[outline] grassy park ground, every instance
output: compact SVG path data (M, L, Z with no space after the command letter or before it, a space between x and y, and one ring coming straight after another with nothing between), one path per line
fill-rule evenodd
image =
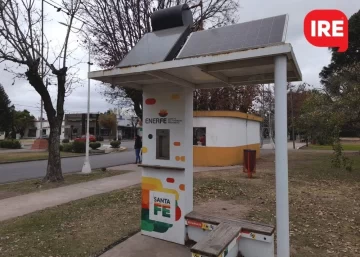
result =
M330 164L330 153L293 151L289 153L289 168L291 256L302 257L314 256L318 257L339 256L355 257L360 255L360 157L357 153L348 155L354 160L353 172L347 172L332 168ZM136 186L91 197L33 213L22 217L0 222L0 256L78 256L96 256L110 245L138 231L140 222L140 186ZM195 174L194 193L195 209L218 214L275 224L275 189L274 156L268 155L258 161L256 178L250 180L238 170L204 172Z
M25 181L10 183L0 185L0 200L6 198L24 194L31 193L54 188L66 186L83 182L114 176L124 174L132 171L123 170L119 171L113 170L108 170L104 171L98 170L94 170L89 174L82 174L78 173L70 174L64 174L65 181L60 183L42 183L40 179L25 180Z
M348 151L360 151L360 143L358 144L342 144L343 150ZM330 145L309 145L308 149L319 150L333 150L332 146Z

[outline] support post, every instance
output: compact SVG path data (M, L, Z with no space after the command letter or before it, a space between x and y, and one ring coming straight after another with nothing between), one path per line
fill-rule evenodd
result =
M275 59L275 136L275 141L276 149L275 147L276 187L276 210L277 244L277 257L290 257L289 228L289 208L288 185L288 164L287 129L287 60L286 56L277 56Z

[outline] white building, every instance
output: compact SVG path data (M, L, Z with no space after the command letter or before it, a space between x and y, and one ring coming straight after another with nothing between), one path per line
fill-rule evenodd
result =
M118 134L120 138L126 139L130 139L134 138L135 134L142 135L142 129L140 124L142 123L138 122L137 123L133 120L135 118L134 117L127 115L120 115L119 117L118 115L117 122ZM134 125L136 124L136 129L134 129L133 125Z
M24 136L24 138L39 138L40 136L41 122L39 121L34 121L32 126L27 128L25 131ZM47 121L43 121L42 124L42 128L43 138L49 137L50 133L50 129L49 122ZM65 123L63 120L60 137L61 140L64 139L65 129Z

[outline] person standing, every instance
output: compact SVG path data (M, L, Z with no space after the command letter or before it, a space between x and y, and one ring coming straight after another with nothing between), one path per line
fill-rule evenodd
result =
M206 146L206 137L204 134L200 139L201 144L202 146Z
M142 141L140 136L138 135L136 135L135 140L135 145L134 145L136 156L136 162L135 164L139 163L139 164L141 163L141 159L140 154L142 147Z

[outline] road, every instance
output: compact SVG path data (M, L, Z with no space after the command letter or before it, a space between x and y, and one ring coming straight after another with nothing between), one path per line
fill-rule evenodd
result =
M4 183L28 179L36 178L40 178L44 176L47 164L46 160L42 161L36 161L26 162L7 164L0 164L0 183ZM131 163L135 162L135 153L133 148L134 142L132 141L122 142L122 146L128 147L127 151L122 152L118 153L113 153L101 155L96 155L90 156L90 161L92 169L115 166L125 164ZM72 158L62 158L62 167L63 173L69 173L81 171L84 161L84 157L76 157Z

